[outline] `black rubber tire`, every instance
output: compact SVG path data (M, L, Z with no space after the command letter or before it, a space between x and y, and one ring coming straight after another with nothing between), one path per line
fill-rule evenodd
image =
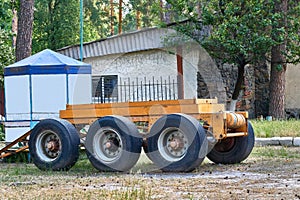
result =
M100 171L111 172L124 172L128 171L135 165L139 158L141 152L142 142L142 138L133 122L126 118L121 116L106 116L95 121L90 127L85 141L86 153L88 158L94 167ZM101 140L102 137L110 137L104 134L108 134L112 133L118 140L116 146L119 152L114 157L110 158L105 149L102 149Z
M194 118L190 116L183 114L170 114L162 117L157 120L152 126L149 135L146 140L146 144L144 146L144 150L149 158L160 169L165 172L189 172L193 170L200 165L206 156L208 146L208 142L206 138L205 131L199 122ZM187 148L184 153L177 158L171 154L170 158L169 160L168 153L172 151L167 149L168 144L163 143L165 134L168 142L168 134L170 135L173 132L167 133L169 129L174 129L175 135L177 130L187 139L185 143L187 144Z
M216 144L212 150L208 153L207 158L213 162L215 163L222 164L232 164L239 163L246 159L250 154L251 153L254 146L255 141L255 137L253 128L250 122L248 122L248 136L242 137L238 137L228 138ZM226 144L227 146L230 142L230 148L227 149ZM223 149L222 151L219 149Z
M46 119L39 122L33 129L29 139L29 151L33 162L39 169L44 170L62 171L68 170L77 162L79 155L79 149L80 139L78 134L74 126L69 122L65 120L61 119ZM58 146L59 149L56 152L57 156L51 155L45 151L47 150L46 144L46 140L54 136L55 134L56 141L60 143Z

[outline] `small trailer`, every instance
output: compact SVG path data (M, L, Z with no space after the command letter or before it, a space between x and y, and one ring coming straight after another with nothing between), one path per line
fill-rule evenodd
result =
M226 112L224 105L218 103L216 99L188 99L186 100L174 100L116 103L67 105L65 110L61 110L59 119L45 119L41 121L31 130L17 141L24 141L29 136L28 146L31 157L35 165L42 170L68 170L75 164L79 156L79 147L81 143L85 148L87 156L93 166L100 171L128 171L136 164L143 148L146 154L161 171L174 172L188 172L193 170L201 164L205 157L216 163L229 164L240 163L248 157L254 146L254 131L249 121L247 112ZM7 151L7 147L0 151L0 157L6 155L1 153Z

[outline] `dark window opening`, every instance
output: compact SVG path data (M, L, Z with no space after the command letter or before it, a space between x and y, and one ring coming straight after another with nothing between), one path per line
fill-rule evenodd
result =
M116 75L109 75L105 76L93 76L92 80L93 98L93 102L96 103L116 102L118 101L118 76Z

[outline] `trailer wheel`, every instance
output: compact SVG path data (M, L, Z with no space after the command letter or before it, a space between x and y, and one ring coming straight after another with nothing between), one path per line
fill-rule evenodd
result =
M253 128L250 122L248 122L248 136L242 137L237 137L227 138L223 140L215 145L211 152L209 152L207 156L211 161L215 163L226 164L232 164L239 163L246 159L250 154L254 146L255 138Z
M79 155L79 148L80 140L77 132L75 128L72 124L65 120L61 119L46 119L39 122L33 129L29 139L29 151L34 164L41 170L51 170L55 171L64 170L68 170L75 164L78 159Z
M147 156L162 170L168 172L188 172L193 170L201 164L205 157L207 153L208 144L205 133L204 129L196 119L190 116L183 114L169 114L171 115L166 115L160 118L152 125L149 136L144 146Z
M85 143L87 156L94 167L100 171L122 171L122 172L130 170L134 166L138 160L141 152L142 140L134 123L128 119L124 117L120 116L107 116L95 121L90 127L86 139Z

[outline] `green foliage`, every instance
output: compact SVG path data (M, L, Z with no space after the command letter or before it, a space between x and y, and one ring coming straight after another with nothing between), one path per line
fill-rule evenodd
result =
M159 5L158 5L160 1L154 0L131 0L129 1L133 8L133 11L139 11L141 14L141 28L146 27L151 27L155 25L159 22L160 18L159 17ZM132 11L131 14L132 16ZM126 30L126 27L125 28Z
M10 30L11 28L11 19L12 17L11 4L9 0L2 0L0 3L0 20L1 18L0 24L0 28L6 30Z
M77 0L64 1L54 0L39 0L35 2L33 42L33 52L37 52L47 48L55 50L65 46L79 44L79 1ZM113 4L114 16L111 16L111 6L109 0L100 1L98 0L84 0L84 42L105 38L111 35L111 24L113 24L114 34L118 32L118 18L119 6L115 0ZM122 7L123 13L122 26L123 32L126 32L136 30L137 24L137 11L140 11L140 23L141 27L147 27L155 25L160 20L157 14L158 10L158 0L153 0L149 1L145 0L132 0L128 1L123 1Z
M163 26L162 19L168 15L172 21L190 20L188 24L180 24L175 28L182 33L192 38L202 44L212 56L220 59L224 62L238 64L241 60L245 63L254 63L270 55L270 50L272 46L281 43L287 39L287 45L289 50L286 55L289 60L294 63L299 62L300 48L299 41L299 34L300 20L299 16L300 8L299 3L295 2L291 3L288 15L288 25L287 30L283 28L273 28L284 16L279 13L273 13L273 1L255 0L246 1L214 0L209 1L205 0L200 1L192 0L188 1L182 0L167 0L167 4L161 5L161 1L157 0L130 0L122 2L122 30L125 32L136 30L137 26L137 12L140 12L140 27L149 27L157 25ZM66 1L52 0L40 0L35 2L35 14L33 44L33 51L36 52L45 48L56 49L69 45L79 44L79 0ZM86 0L84 3L84 41L86 42L110 36L111 28L112 23L114 27L114 34L118 33L118 16L119 8L118 1L115 0L112 6L108 0L101 1L97 0ZM210 29L210 36L203 39L203 35L199 36L199 31L203 30L203 24ZM111 5L114 9L114 16L111 16Z
M110 9L109 0L100 1L94 0L87 0L89 1L84 1L84 30L84 35L85 41L89 41L95 39L106 38L109 34L110 28L110 24L111 20L115 21L117 19L115 18L110 18ZM88 34L89 40L87 37Z
M238 76L232 96L233 101L238 98L244 78L244 69L247 64L255 64L272 60L270 56L277 57L286 57L277 62L277 71L282 69L281 65L285 66L285 61L296 64L300 62L300 34L299 30L300 24L300 1L288 1L288 13L277 12L278 8L277 1L253 0L231 1L233 0L204 0L195 2L194 0L188 1L181 0L177 1L173 0L166 0L172 7L173 15L183 16L181 18L185 18L188 23L180 23L175 29L199 42L210 54L213 57L224 63L233 64L238 67ZM276 55L272 54L271 50L281 45L281 52ZM270 87L276 86L276 82L270 81ZM202 34L206 28L208 34ZM172 20L181 21L175 17ZM270 107L270 113L272 113L272 107ZM271 99L272 102L272 93L270 93ZM278 102L279 105L283 103ZM272 114L276 116L279 114Z
M287 27L285 33L286 34L287 34L285 38L286 40L288 53L287 51L286 56L287 60L289 63L293 63L295 64L300 63L300 14L300 2L298 1L289 1L289 9L287 15Z
M9 34L11 33L5 30L1 29L0 30L0 87L3 87L3 68L13 63L15 59L13 47L12 49L12 34Z
M1 122L0 127L0 141L4 141L5 139L4 126Z
M288 50L287 57L289 61L295 63L300 62L299 58L300 52L299 38L300 18L300 2L289 1L289 11L287 14L288 27L276 27L280 20L283 20L285 16L284 13L274 13L274 1L255 0L243 1L220 0L200 1L168 0L167 2L172 5L174 16L182 16L179 18L174 17L174 20L188 19L191 22L187 25L179 26L176 29L181 32L192 37L197 41L202 44L205 49L214 57L220 59L224 62L240 65L241 61L245 63L254 63L262 60L269 59L271 47L282 43L287 40L287 48ZM205 38L201 38L196 34L198 30L203 30L203 26L210 27L210 35Z
M2 89L3 85L3 68L13 63L15 59L14 56L14 52L12 48L12 44L11 23L12 13L11 9L12 5L10 1L8 0L4 0L0 2L0 19L1 17L0 26L0 86Z
M137 12L140 12L140 24L141 28L144 27L150 27L158 24L159 20L159 1L155 0L129 0L122 2L122 28L123 32L127 32L131 31L136 30L137 26ZM87 3L85 11L87 19L90 19L90 23L95 27L100 38L104 38L110 36L111 22L113 22L114 26L114 34L118 33L119 20L118 22L119 8L118 2L113 4L113 8L115 16L111 17L111 7L110 2L107 0L105 1L96 1Z
M279 121L259 121L253 120L251 122L253 126L256 137L268 137L266 138L273 137L300 137L300 131L299 133L300 127L300 121L298 120Z
M50 49L55 50L62 47L74 44L79 43L79 1L77 0L62 1L56 0L40 0L35 2L34 23L33 39L32 44L33 48L33 52L38 52L46 48Z
M254 63L264 58L264 57L270 50L274 42L270 36L272 29L266 27L272 26L272 21L270 20L272 13L268 12L272 5L268 4L263 0L237 1L223 1L220 6L220 2L215 0L203 7L203 20L204 24L213 26L211 36L203 42L204 47L215 57L219 58L228 63L239 64L240 60L240 56L244 58L246 63Z

